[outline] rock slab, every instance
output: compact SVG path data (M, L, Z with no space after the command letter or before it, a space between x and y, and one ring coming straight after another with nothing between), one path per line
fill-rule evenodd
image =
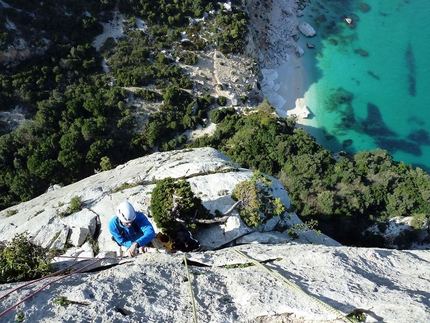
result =
M430 322L429 299L430 282L428 274L430 251L405 251L325 246L293 243L278 245L244 245L235 247L248 256L261 262L271 271L277 273L298 287L292 288L270 274L263 267L246 265L250 261L227 249L186 254L190 282L184 264L184 254L146 253L130 260L122 260L112 267L101 271L75 274L44 289L19 307L27 322L55 323L60 322L122 322L175 323L194 322L192 300L193 296L197 321L215 323L346 322L335 313L345 315L357 311L366 314L365 322L408 323ZM1 300L0 313L46 283L46 280L26 287ZM0 322L13 322L16 314L15 309L0 318ZM0 297L20 284L0 285ZM66 306L55 304L62 296L72 303ZM325 303L338 312L332 312L315 300Z

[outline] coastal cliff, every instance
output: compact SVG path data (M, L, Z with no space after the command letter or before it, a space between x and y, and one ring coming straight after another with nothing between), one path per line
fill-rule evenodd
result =
M348 322L347 314L363 315L365 322L426 322L430 319L428 298L429 282L425 277L430 259L430 251L401 251L384 249L343 247L327 236L303 229L295 240L285 231L301 222L294 213L275 218L255 230L245 227L237 213L232 214L230 223L223 225L216 224L196 235L201 242L213 250L173 254L160 250L144 254L131 259L121 259L114 256L117 247L111 240L106 226L119 202L129 200L137 209L150 215L150 195L156 181L166 177L185 178L208 209L224 212L232 206L231 192L235 184L250 177L252 172L233 164L227 157L212 148L204 148L154 154L133 160L110 171L100 173L65 187L57 187L34 199L0 212L0 232L2 239L9 240L14 234L27 230L42 245L59 248L67 243L76 243L58 261L69 264L72 259L86 260L78 264L77 269L95 261L86 273L74 273L57 282L50 277L23 288L23 283L0 284L1 312L7 311L0 319L6 323L20 317L26 322L85 322L89 321L112 322L192 322L195 317L201 322ZM290 202L286 190L275 180L271 191L288 208ZM76 195L83 201L82 210L66 216L62 212L68 208L71 200ZM232 250L240 250L249 257L263 264L267 270L236 254ZM7 310L39 289L42 289L13 310ZM91 245L89 240L98 241L99 253L97 258ZM288 283L279 276L270 276L271 271L280 274ZM212 242L215 237L223 240L216 245ZM189 266L184 267L184 256Z

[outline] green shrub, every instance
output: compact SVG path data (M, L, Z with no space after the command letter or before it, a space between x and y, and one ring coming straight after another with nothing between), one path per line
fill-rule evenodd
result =
M251 227L256 227L265 220L281 214L285 212L285 207L281 202L279 198L274 198L270 188L273 183L268 177L263 175L259 171L255 171L250 180L243 181L237 184L233 190L232 197L235 201L242 200L242 204L239 208L239 214L247 225Z
M210 118L213 123L220 123L226 116L234 114L235 112L234 108L226 108L222 109L215 109L210 112Z
M223 96L219 96L217 100L218 105L221 106L225 106L227 103L227 98Z
M18 213L18 211L14 209L10 210L7 210L6 213L6 217L10 217Z
M16 235L12 240L12 242L4 248L0 250L0 283L5 283L30 280L44 276L50 273L52 268L47 257L47 251L41 247L31 243L27 232Z
M180 228L181 224L175 219L180 219L185 222L186 229L194 229L195 226L192 221L196 214L198 218L206 218L209 214L208 210L202 205L200 198L196 197L192 191L189 183L184 180L177 181L172 178L165 178L157 183L152 193L151 200L151 211L157 226L164 234L172 235Z
M111 170L113 167L112 163L111 162L109 157L105 156L104 156L101 158L100 165L103 171Z
M55 304L63 306L67 306L71 304L72 302L65 297L63 296L61 296L57 298L52 302Z
M198 61L198 58L196 54L192 52L180 52L179 55L179 61L187 65L196 65Z
M76 212L80 211L82 208L83 203L80 198L81 197L75 196L70 200L69 205L66 210L58 213L59 216L61 217L65 217Z
M426 222L426 214L414 214L412 218L410 223L411 227L415 229L415 230L419 230L423 228L423 226Z

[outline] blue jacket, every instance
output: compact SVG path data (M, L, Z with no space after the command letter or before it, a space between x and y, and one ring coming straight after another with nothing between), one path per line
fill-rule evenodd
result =
M141 247L147 244L156 237L156 235L153 227L149 221L144 214L140 212L136 212L136 218L133 223L130 227L124 226L119 220L117 215L109 222L108 227L110 232L115 240L122 246L129 248L136 241Z

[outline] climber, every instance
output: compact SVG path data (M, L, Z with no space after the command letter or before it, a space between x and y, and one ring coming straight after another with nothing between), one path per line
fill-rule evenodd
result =
M117 213L109 223L108 227L114 241L121 246L127 248L126 255L133 257L137 252L144 253L146 249L145 248L156 236L155 232L153 227L145 215L140 212L136 212L133 206L128 202L123 202L117 206Z

